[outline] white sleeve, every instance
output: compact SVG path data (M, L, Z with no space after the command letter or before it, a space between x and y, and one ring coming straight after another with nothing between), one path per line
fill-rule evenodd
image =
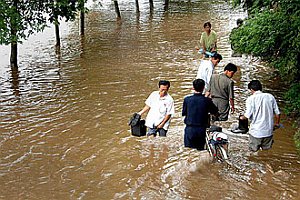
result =
M146 105L150 107L152 106L153 99L154 93L153 91L148 97L145 102Z
M173 99L170 103L170 104L167 109L167 115L174 115L175 111L174 106L174 102Z
M251 98L250 100L249 97L246 101L246 110L244 116L249 119L251 119L251 118L253 114L253 108L251 104L252 104Z
M272 106L275 114L278 115L280 114L280 112L276 101L273 95L273 105Z

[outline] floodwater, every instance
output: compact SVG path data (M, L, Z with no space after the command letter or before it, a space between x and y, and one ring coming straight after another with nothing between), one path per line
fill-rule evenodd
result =
M149 11L148 1L140 1L140 14L136 15L134 2L119 1L122 16L122 20L117 20L111 1L100 3L90 2L90 11L86 19L86 34L84 38L79 37L78 22L63 23L61 27L62 42L61 53L55 54L54 28L50 28L29 38L19 49L19 72L12 72L8 65L9 57L9 47L1 46L0 57L0 199L299 199L300 187L300 162L292 138L295 131L290 120L283 117L282 121L284 128L276 130L273 149L252 156L247 149L248 136L230 136L230 158L235 167L228 167L221 163L212 163L206 152L200 152L183 147L183 120L180 114L184 96L191 93L191 82L195 78L200 58L195 50L204 22L210 20L219 37L219 51L224 58L215 71L219 73L228 62L232 62L239 66L239 71L235 76L236 106L237 112L231 116L228 122L222 125L225 129L237 121L238 113L243 111L246 99L249 95L246 88L248 82L253 79L259 79L263 82L265 91L273 93L278 100L280 107L283 108L282 93L286 89L276 77L276 73L255 58L247 57L233 57L228 39L230 30L235 27L236 19L245 17L245 13L240 10L232 10L225 1L206 1L173 2L168 13L163 12L163 1L155 1L153 13ZM132 137L127 123L132 114L143 108L145 99L152 91L157 89L157 84L160 79L167 79L171 81L170 93L175 101L176 111L166 138Z

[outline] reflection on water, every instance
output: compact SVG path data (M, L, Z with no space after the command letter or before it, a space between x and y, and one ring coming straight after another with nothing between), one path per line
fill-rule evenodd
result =
M149 11L148 1L140 2L141 15L136 15L134 2L119 1L123 20L116 20L113 4L109 1L103 3L103 8L96 3L91 3L84 37L80 39L77 22L64 25L61 52L55 52L54 41L51 30L33 37L21 47L19 72L11 71L6 62L7 50L1 50L0 109L0 144L1 148L0 161L0 199L100 199L235 199L239 198L250 199L254 196L265 199L297 199L299 188L299 159L296 154L292 139L293 130L288 122L284 121L285 129L276 130L274 148L267 152L262 152L257 155L250 155L247 149L248 141L246 136L238 137L230 136L231 150L231 160L236 167L226 167L219 163L211 163L207 153L183 148L183 122L180 114L183 97L191 92L191 82L195 78L199 57L194 49L200 36L203 22L210 20L219 37L219 52L225 57L215 70L220 73L228 62L236 63L240 69L235 76L236 106L237 111L223 127L227 127L237 122L236 118L245 108L244 102L248 96L247 83L254 78L262 79L267 91L281 95L271 70L251 58L232 58L228 36L231 29L235 26L237 18L244 17L244 13L231 10L226 2L220 1L215 3L204 1L175 2L170 5L170 11L164 14L162 2L155 1L153 13ZM167 79L171 81L170 93L175 101L176 113L171 123L167 138L156 138L152 139L132 137L127 124L129 117L144 106L144 100L156 88L159 79Z

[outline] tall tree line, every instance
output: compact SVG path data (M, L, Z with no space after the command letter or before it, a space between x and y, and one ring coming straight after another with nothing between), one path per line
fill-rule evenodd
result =
M60 44L59 29L59 21L63 19L67 21L74 20L76 16L78 11L83 12L85 11L84 5L87 0L42 0L44 1L36 0L27 0L23 1L15 0L0 0L0 44L9 45L11 46L10 64L12 68L17 68L18 64L18 43L20 43L34 33L37 32L43 31L46 26L48 22L54 23L56 30L56 45L59 46Z

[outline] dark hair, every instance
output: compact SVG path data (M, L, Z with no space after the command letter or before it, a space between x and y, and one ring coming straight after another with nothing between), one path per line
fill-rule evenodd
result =
M160 80L158 85L159 85L160 88L160 85L168 86L169 89L170 85L170 82L166 80Z
M195 91L200 92L202 92L204 88L205 84L205 81L201 79L195 79L193 82L193 86L195 90Z
M211 23L209 22L205 22L203 27L206 28L204 27L209 26L211 29Z
M238 19L237 20L237 25L239 26L243 24L243 20L240 18Z
M220 54L216 53L215 52L212 56L213 59L214 57L215 61L217 59L222 60L222 56Z
M237 70L237 69L236 65L232 64L233 63L229 63L225 66L224 71L227 71L225 70L236 72Z
M252 80L248 85L248 89L256 91L260 90L261 92L262 88L262 85L259 80Z

